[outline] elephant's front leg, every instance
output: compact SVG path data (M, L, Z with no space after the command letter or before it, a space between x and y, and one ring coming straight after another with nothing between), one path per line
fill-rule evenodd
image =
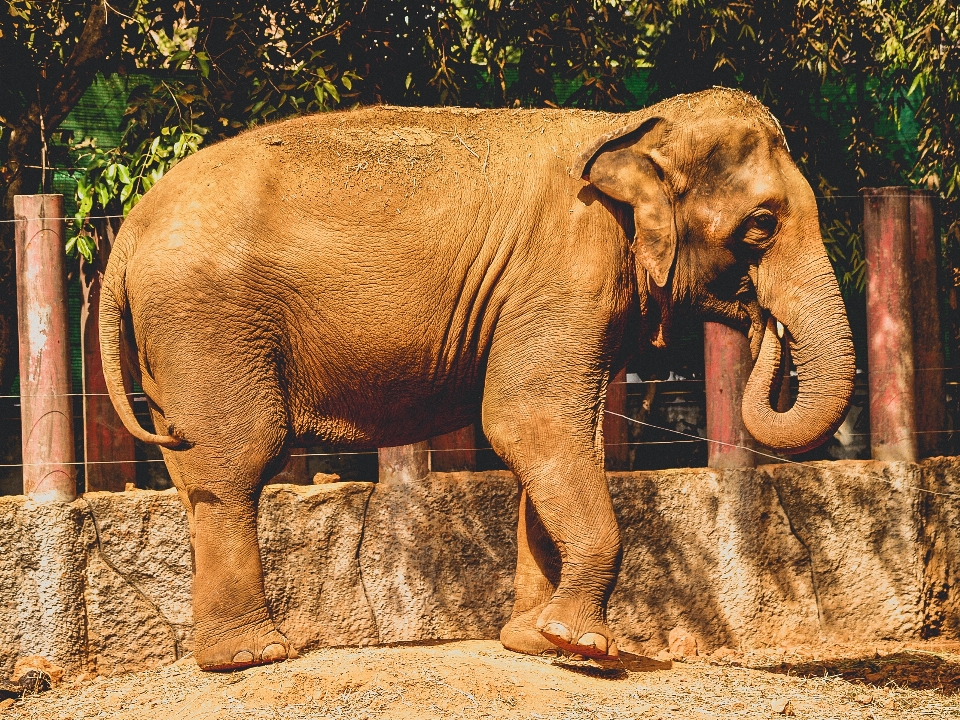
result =
M597 430L602 382L578 393L575 386L567 396L550 398L550 391L517 383L516 364L510 380L502 384L488 372L484 401L484 429L494 448L517 475L536 514L562 558L558 585L537 613L533 626L543 637L565 651L596 658L611 658L617 655L616 643L606 623L606 603L614 585L620 561L620 535L607 487L603 464L602 441ZM523 599L527 604L546 587L524 566L519 566L518 589L531 579L542 586ZM519 629L513 619L508 627L515 639ZM528 538L522 536L531 526L527 522L521 533L521 549ZM524 549L517 553L523 562ZM524 606L520 614L532 609Z

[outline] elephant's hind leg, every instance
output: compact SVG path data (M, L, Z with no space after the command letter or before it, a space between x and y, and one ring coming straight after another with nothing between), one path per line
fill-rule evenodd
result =
M540 521L526 491L521 490L517 539L518 545L517 568L515 578L515 600L511 618L501 631L500 638L502 645L508 650L533 655L555 654L558 648L540 633L536 625L537 619L552 597L559 583L561 566L559 552Z
M182 498L186 497L192 516L192 540L194 555L194 584L195 657L202 670L230 670L284 660L292 655L289 643L276 627L267 609L263 575L256 530L257 504L262 478L275 464L282 450L284 429L271 423L268 428L260 424L253 433L248 427L246 442L217 433L220 439L203 437L193 448L165 453Z

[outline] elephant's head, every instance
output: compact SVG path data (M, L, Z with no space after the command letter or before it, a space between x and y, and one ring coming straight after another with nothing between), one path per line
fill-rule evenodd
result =
M686 303L707 318L746 329L756 361L742 401L743 420L750 433L763 444L793 453L814 447L840 426L852 392L855 365L851 334L836 279L822 243L814 194L791 158L783 132L773 115L754 98L736 91L717 89L670 99L632 116L622 129L598 139L587 148L574 172L613 200L631 205L634 224L633 248L641 301L661 316L655 343L665 342L673 308ZM781 336L788 342L799 379L799 395L789 411L777 412L770 401L781 367Z

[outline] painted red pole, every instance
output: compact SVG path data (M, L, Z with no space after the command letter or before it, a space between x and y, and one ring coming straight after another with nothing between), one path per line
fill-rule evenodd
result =
M432 438L430 442L430 470L441 472L470 471L476 471L476 436L474 424L459 430Z
M742 424L741 405L743 392L753 364L748 340L743 333L720 323L706 322L704 326L704 350L706 406L706 432L709 439L721 442L707 442L708 466L716 469L739 468L753 468L756 463L753 439Z
M911 230L913 350L914 354L917 444L920 457L936 455L941 448L946 415L943 337L940 324L938 275L939 255L935 194L926 190L912 190L910 197L910 220Z
M37 502L69 502L76 498L76 477L69 360L68 307L66 295L64 241L64 212L63 195L15 195L14 205L17 287L24 494Z
M384 483L414 483L426 477L430 471L430 461L429 442L426 441L409 445L384 448L380 448L378 452L379 460L379 482Z
M872 456L874 460L915 462L918 458L915 419L914 364L910 251L911 247L910 190L904 186L864 189L864 241L866 268L866 300L869 374L868 379Z
M627 403L626 369L624 368L614 376L607 388L606 402L605 409L617 415L612 415L605 412L603 418L603 433L605 449L606 470L625 470L629 469L630 460L629 455L629 435L627 425L628 421L618 415L626 415Z
M109 220L94 221L97 252L92 265L81 259L81 288L83 299L80 317L83 373L83 407L85 491L123 491L128 484L136 482L136 471L134 438L124 427L108 395L102 367L99 339L99 304L102 278L120 222ZM133 390L128 369L123 367L126 392Z

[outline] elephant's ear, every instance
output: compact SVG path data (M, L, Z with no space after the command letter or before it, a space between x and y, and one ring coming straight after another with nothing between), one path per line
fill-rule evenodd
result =
M657 149L665 121L659 118L649 118L638 126L628 127L600 138L583 154L575 172L607 196L633 206L636 232L634 255L653 281L660 289L667 284L676 255L677 237L673 203L673 193L665 179L664 161Z

